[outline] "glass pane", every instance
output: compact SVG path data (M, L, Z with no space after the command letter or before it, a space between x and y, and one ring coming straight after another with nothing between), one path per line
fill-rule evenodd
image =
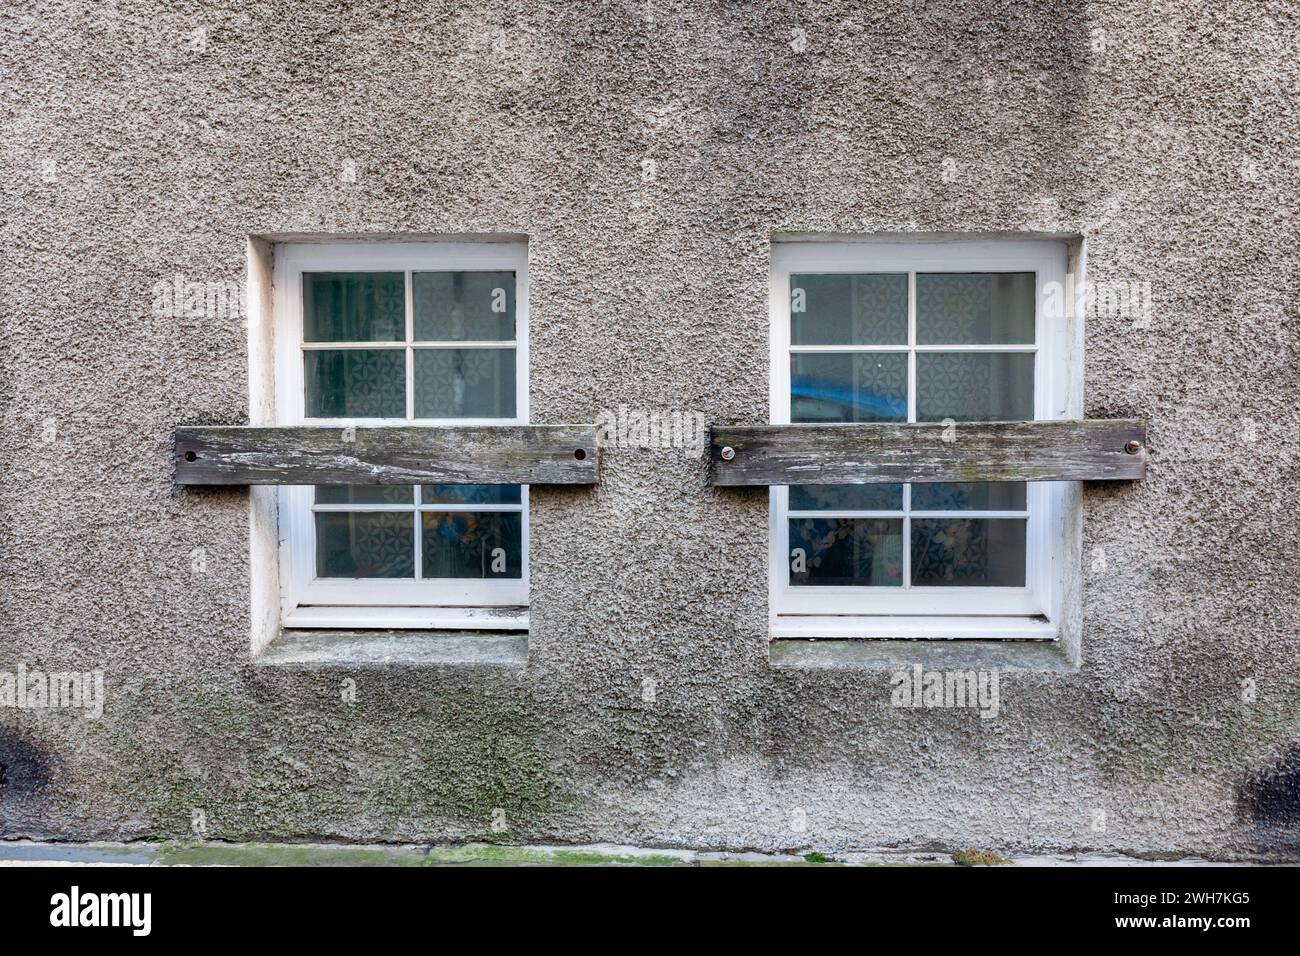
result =
M797 274L791 276L791 343L797 345L812 344L907 345L907 274Z
M344 577L353 578L412 578L414 574L414 512L318 512L314 514L316 534L316 574L322 578Z
M516 414L515 349L508 348L461 349L457 348L415 349L415 418L513 418Z
M315 503L320 504L413 504L413 485L365 485L343 486L331 485L327 486L317 485L315 489Z
M911 522L912 586L981 586L1024 587L1025 581L1026 519L982 519L978 518L924 519L913 518Z
M329 349L304 351L304 376L306 416L310 418L404 418L406 413L405 390L405 350L401 348L389 349Z
M328 272L330 273L303 273L303 333L305 342L405 342L405 273Z
M423 512L423 577L428 578L522 578L522 515L518 512L462 512Z
M916 280L917 340L919 344L1033 344L1035 340L1035 273L918 273Z
M790 583L796 586L901 586L903 561L902 546L902 519L820 518L818 519L789 519L790 555Z
M861 484L857 485L794 485L789 488L789 510L828 510L901 511L903 506L903 484Z
M973 483L913 483L912 488L911 508L915 511L951 511L970 510L1007 511L1024 510L1026 506L1026 483L1020 482Z
M934 422L949 418L958 421L1010 421L1034 419L1034 355L1026 353L923 353L917 353L917 420Z
M475 484L473 485L422 485L422 499L423 503L462 504L521 504L521 485L489 485Z
M797 353L791 356L791 421L796 422L862 422L907 421L907 355L902 353Z
M515 339L515 297L516 281L514 272L414 272L412 278L414 302L414 336L419 341L507 341Z

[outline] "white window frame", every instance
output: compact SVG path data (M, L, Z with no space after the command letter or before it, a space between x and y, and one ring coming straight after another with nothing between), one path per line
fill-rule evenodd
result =
M916 354L927 351L1029 352L1034 354L1035 420L1065 419L1071 409L1070 390L1080 371L1071 367L1070 322L1045 309L1045 286L1065 290L1068 250L1065 242L1052 240L956 240L903 242L851 241L794 241L773 243L770 291L770 419L773 424L790 424L790 357L793 352L908 352L908 421L916 421ZM907 579L902 587L790 586L788 488L776 485L770 489L769 607L772 637L986 638L1054 638L1060 625L1067 534L1064 524L1069 490L1065 482L1027 482L1026 585L1020 588L978 587L912 587ZM916 343L916 272L1034 272L1036 276L1035 345L925 346ZM908 341L906 346L791 346L790 275L809 273L908 273ZM904 512L834 512L836 517L902 517ZM970 512L972 517L1023 517L1021 512ZM911 547L906 517L903 532L905 550Z
M277 424L343 427L354 425L370 427L527 424L528 420L528 249L524 242L382 242L310 243L277 244L274 263L275 367L275 407ZM304 351L301 283L303 273L321 271L406 272L406 384L408 413L413 412L414 347L514 347L516 354L516 415L512 418L306 418L302 355ZM315 506L312 487L279 487L281 614L285 627L526 629L529 579L529 488L521 487L521 506L438 504L428 510L449 511L520 510L522 530L521 577L507 580L434 580L316 578L313 509L347 511L412 511L420 506L366 505ZM411 273L418 271L497 271L515 271L516 332L514 341L470 342L421 342L414 340L414 308ZM307 343L305 348L338 347L338 343ZM365 343L365 347L394 347L397 343ZM416 553L421 523L417 521Z

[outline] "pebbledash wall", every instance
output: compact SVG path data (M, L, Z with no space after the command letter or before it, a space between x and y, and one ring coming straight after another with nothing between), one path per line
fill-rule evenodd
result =
M510 3L67 3L9 5L0 23L4 121L3 588L0 670L103 672L104 711L0 708L0 837L590 841L728 848L1099 850L1241 858L1293 854L1300 841L1300 670L1297 521L1296 136L1296 7L1278 2ZM699 411L710 424L768 421L768 276L772 242L784 234L1057 236L1082 240L1089 279L1149 289L1149 310L1099 309L1086 320L1085 416L1147 419L1152 457L1146 481L1083 489L1077 666L1044 663L1016 649L893 644L844 667L774 661L769 651L766 493L707 486L705 458L673 449L606 448L595 489L535 488L531 504L531 621L526 664L271 665L254 660L249 492L176 488L170 458L174 426L249 422L250 338L239 314L169 315L154 302L160 282L243 283L253 237L527 235L530 254L532 422L583 423L618 407ZM1000 668L1000 712L891 707L891 671L911 664Z

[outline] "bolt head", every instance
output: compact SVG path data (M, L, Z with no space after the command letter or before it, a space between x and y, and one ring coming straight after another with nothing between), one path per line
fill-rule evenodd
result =
M1132 455L1137 453L1142 450L1142 443L1136 440L1129 440L1126 444L1124 449L1126 453Z
M729 446L721 448L720 457L725 461L732 461L735 457L735 449Z

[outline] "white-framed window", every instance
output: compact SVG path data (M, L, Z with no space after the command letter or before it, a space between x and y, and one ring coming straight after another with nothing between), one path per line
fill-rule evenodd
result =
M1066 418L1078 370L1072 368L1068 324L1046 301L1060 301L1067 270L1067 246L1057 241L951 241L901 242L787 242L773 244L771 288L771 423L949 422L958 442L962 423ZM799 485L770 489L770 599L774 637L1054 637L1061 607L1066 482L972 483Z
M359 426L522 424L528 421L528 319L527 246L522 243L287 243L276 246L274 277L276 421L280 425ZM354 485L281 488L278 493L283 621L288 627L523 627L528 599L528 487L516 485Z

